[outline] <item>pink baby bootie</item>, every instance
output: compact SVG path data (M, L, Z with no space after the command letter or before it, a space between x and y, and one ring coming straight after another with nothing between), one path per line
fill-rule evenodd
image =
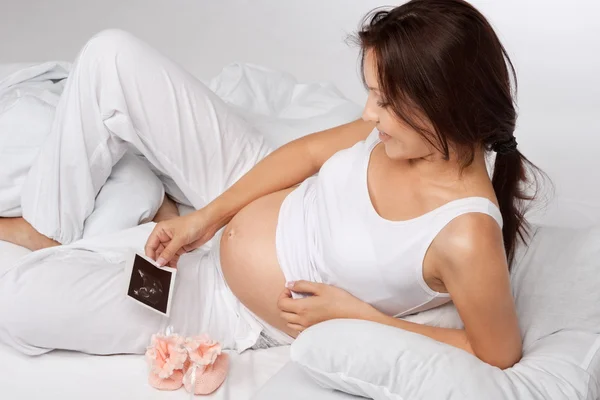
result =
M156 334L152 336L151 344L147 349L145 356L149 367L149 384L153 387L160 390L178 390L183 384L184 371L183 370L188 358L188 352L184 346L185 340L183 337L176 335L165 336L165 335Z
M224 381L228 372L229 362L229 358L227 354L221 352L221 346L218 342L213 340L207 335L198 336L187 338L184 345L188 352L189 360L185 363L184 370L183 385L188 392L192 392L197 395L204 395L212 393L219 388Z

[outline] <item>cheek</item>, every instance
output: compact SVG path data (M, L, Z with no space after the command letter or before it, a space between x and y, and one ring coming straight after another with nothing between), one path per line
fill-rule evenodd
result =
M406 129L406 127L401 127L392 133L393 137L389 140L385 142L385 146L386 154L392 159L407 159L420 157L430 152L429 151L421 136L411 129Z
M391 115L389 111L385 110L380 117L380 129L392 136L396 139L402 142L411 142L414 140L413 138L416 134L413 129L404 122L403 121L399 121L395 115Z

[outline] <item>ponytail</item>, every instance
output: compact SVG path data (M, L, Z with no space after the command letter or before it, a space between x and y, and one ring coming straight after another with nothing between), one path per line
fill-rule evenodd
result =
M537 174L544 174L516 149L516 141L511 149L493 148L497 153L494 165L492 183L499 205L503 220L502 234L508 263L510 271L513 262L518 237L522 242L526 242L530 232L530 227L524 216L529 207L529 202L536 197L539 186L537 182ZM527 176L527 167L532 172L531 177L536 181L536 185L531 185ZM535 187L534 193L528 194L525 190L531 187Z

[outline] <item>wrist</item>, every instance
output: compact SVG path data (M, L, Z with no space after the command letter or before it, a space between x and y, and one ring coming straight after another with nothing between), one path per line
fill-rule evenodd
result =
M199 211L203 213L209 224L215 226L217 231L226 225L233 217L235 213L231 211L231 207L228 207L221 202L217 198Z
M359 319L369 320L375 322L379 322L381 323L383 319L385 319L386 315L381 312L374 307L367 303L365 303L365 307L361 308L360 314L360 318Z

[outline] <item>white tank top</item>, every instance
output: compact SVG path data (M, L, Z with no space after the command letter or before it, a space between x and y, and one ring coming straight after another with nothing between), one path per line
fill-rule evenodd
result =
M366 140L335 154L323 165L318 175L308 178L285 198L281 206L276 233L276 247L279 264L287 281L305 280L324 283L340 287L390 316L403 316L435 307L450 301L449 294L436 292L429 288L423 277L423 261L428 248L436 236L450 221L463 214L476 212L491 215L502 228L501 213L495 204L483 197L472 197L455 200L421 216L405 221L392 221L382 218L373 207L367 187L367 171L371 152L379 142L378 133L375 129Z

